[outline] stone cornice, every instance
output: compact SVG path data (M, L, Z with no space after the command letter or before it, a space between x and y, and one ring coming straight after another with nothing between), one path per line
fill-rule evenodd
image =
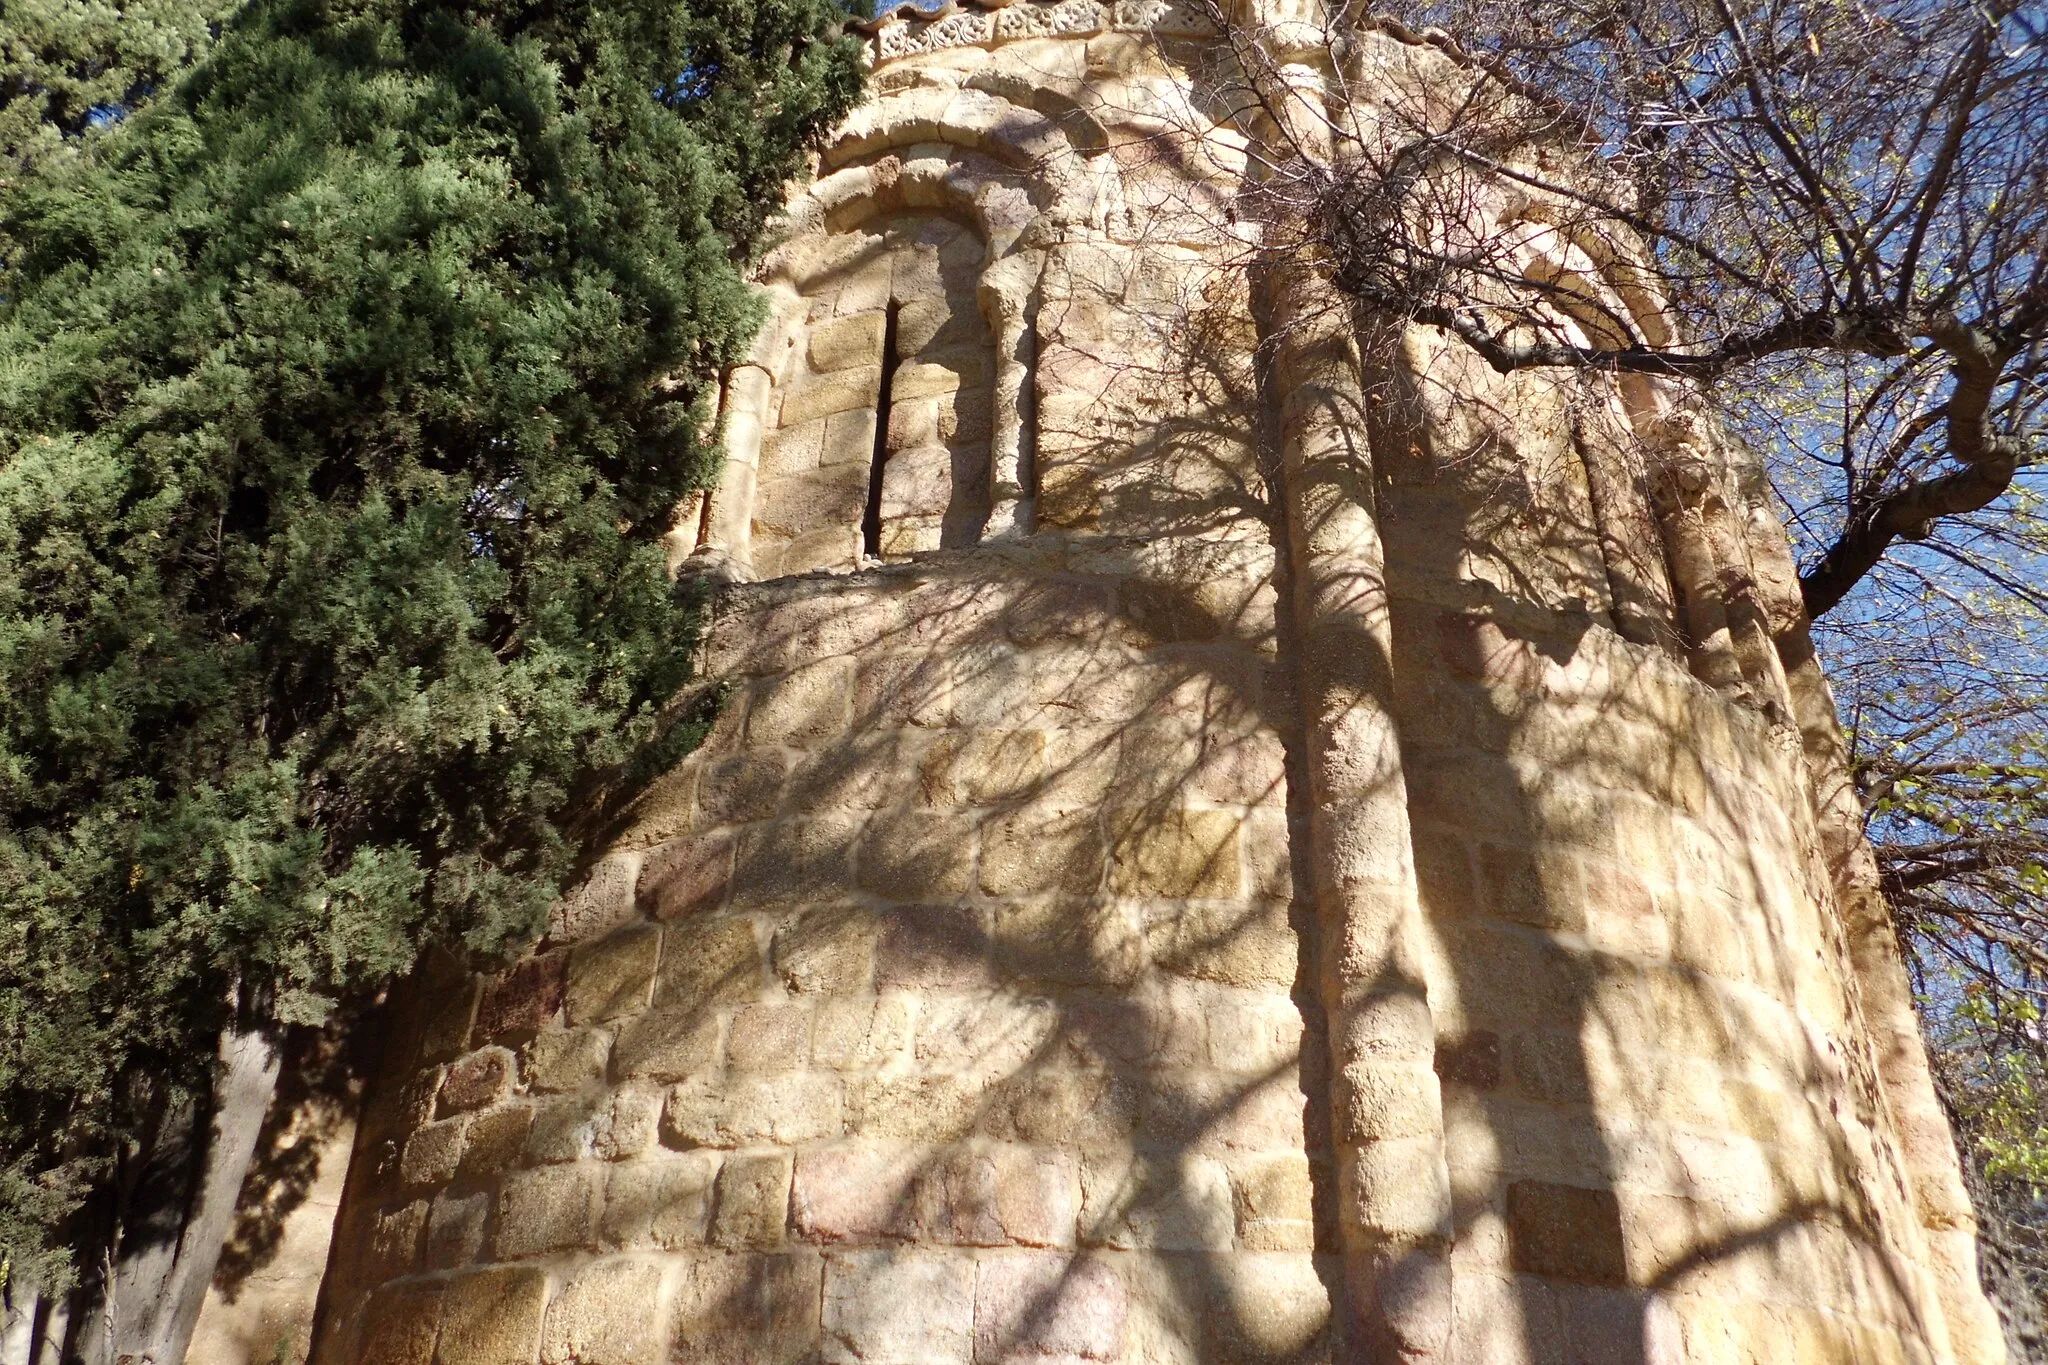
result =
M870 19L850 21L849 26L871 40L876 64L953 47L994 46L1016 40L1057 36L1085 36L1107 31L1134 31L1195 36L1214 32L1207 19L1188 7L1169 0L946 0L936 8L925 8L905 0Z
M1214 24L1195 8L1178 0L967 0L944 0L935 7L902 0L867 19L849 19L848 26L873 42L875 63L953 47L993 45L1021 39L1062 35L1083 36L1104 31L1138 31L1195 37L1215 33ZM1501 63L1487 55L1472 52L1441 28L1418 30L1387 16L1370 16L1362 26L1409 45L1434 49L1461 65L1485 72L1506 87L1546 108L1555 108L1555 100L1532 88Z

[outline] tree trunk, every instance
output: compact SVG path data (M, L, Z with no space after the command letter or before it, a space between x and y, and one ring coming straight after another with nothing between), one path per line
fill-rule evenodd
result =
M182 1365L225 1240L279 1074L280 1054L266 1031L229 1025L221 1036L213 1086L211 1122L203 1128L195 1106L185 1105L166 1114L155 1146L120 1217L112 1275L71 1346L71 1356L90 1365Z
M0 1365L37 1365L34 1354L44 1302L39 1286L25 1281L16 1275L10 1275L6 1284L4 1318L0 1318Z
M279 1076L280 1054L273 1038L265 1032L231 1030L223 1034L216 1078L213 1131L198 1197L182 1235L175 1264L157 1302L152 1349L142 1356L158 1365L182 1365L222 1249L233 1222L237 1202Z

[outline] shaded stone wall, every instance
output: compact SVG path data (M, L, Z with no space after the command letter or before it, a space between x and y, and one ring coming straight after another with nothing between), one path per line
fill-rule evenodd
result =
M702 665L726 698L706 745L654 785L531 957L491 979L431 971L412 983L359 1132L316 1323L316 1361L417 1363L870 1362L874 1365L1371 1361L1944 1362L1997 1358L1966 1252L1968 1219L1881 929L1873 936L1824 686L1800 656L1784 546L1751 459L1687 425L1662 393L1497 377L1420 331L1367 350L1307 271L1238 267L1228 205L1259 129L1210 114L1188 59L1214 40L1165 5L1070 0L881 20L874 100L830 144L760 277L772 321L726 388L727 477L679 526L677 556L724 578ZM1457 78L1439 49L1379 34L1389 80Z
M209 1365L296 1365L306 1359L311 1345L311 1328L353 1145L354 1124L341 1121L331 1131L301 1132L286 1151L291 1165L303 1169L304 1189L296 1189L297 1181L256 1178L245 1185L240 1221L256 1224L254 1246L230 1245L226 1265L207 1292L186 1358ZM318 1111L298 1099L292 1114L302 1128ZM292 1197L289 1209L281 1213L274 1207L288 1189Z

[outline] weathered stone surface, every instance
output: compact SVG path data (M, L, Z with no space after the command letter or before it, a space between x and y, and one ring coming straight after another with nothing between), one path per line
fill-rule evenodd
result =
M853 711L856 720L868 724L892 723L930 729L946 726L951 718L953 686L951 670L943 656L920 652L897 652L864 656L858 660Z
M475 1116L470 1125L456 1176L461 1182L480 1182L501 1174L516 1165L529 1136L534 1110L527 1105L507 1105Z
M515 1040L538 1031L554 1019L562 1004L567 955L559 952L525 960L496 977L485 990L477 1014L475 1037L479 1041Z
M408 1187L438 1185L452 1179L465 1147L469 1120L465 1118L455 1118L426 1125L412 1134L405 1143L400 1167L402 1180Z
M877 931L871 915L855 907L821 907L798 914L776 931L771 948L774 972L786 990L800 994L843 994L863 990L871 980Z
M725 900L731 876L734 847L731 835L717 833L674 840L648 855L639 878L638 895L642 907L656 919L670 920L718 908Z
M896 901L919 902L962 896L968 891L972 878L975 826L969 819L916 810L876 811L862 832L858 852L857 886L872 894Z
M819 1066L863 1073L879 1068L900 1069L909 1059L916 1008L914 998L903 993L878 997L850 996L825 999L818 1007L812 1023L812 1058Z
M1462 1036L1438 1038L1435 1062L1436 1073L1445 1084L1465 1086L1480 1090L1492 1090L1502 1082L1502 1042L1498 1034L1487 1030L1475 1030ZM1516 1040L1518 1054L1528 1040ZM1538 1089L1548 1091L1554 1087L1538 1084Z
M617 1256L586 1264L570 1278L549 1302L540 1350L541 1365L660 1365L669 1324L654 1310L662 1298L664 1267L657 1261Z
M1207 1301L1210 1339L1219 1360L1251 1362L1330 1360L1331 1295L1314 1261L1304 1254L1247 1254L1219 1259L1220 1290Z
M1207 1157L1141 1156L1122 1151L1088 1156L1083 1167L1083 1245L1174 1251L1225 1251L1232 1245L1235 1229L1233 1202L1226 1167Z
M361 1358L366 1361L388 1362L392 1365L433 1365L435 1347L440 1329L442 1286L438 1283L400 1283L383 1287L373 1294L365 1308Z
M824 436L819 461L823 467L855 463L865 470L873 458L877 420L876 414L868 409L833 414L826 419Z
M850 537L865 495L865 471L855 465L839 465L765 482L756 499L756 515L765 543L772 535L790 539L831 531Z
M611 1034L598 1029L585 1028L541 1033L528 1043L523 1051L522 1071L531 1090L539 1093L576 1091L602 1080L611 1046Z
M464 1273L449 1281L443 1294L438 1359L485 1365L524 1365L535 1358L548 1291L547 1275L537 1268L497 1267Z
M1238 844L1240 818L1228 812L1179 808L1161 811L1137 808L1111 812L1109 819L1112 844L1108 887L1119 894L1168 897L1236 897L1243 889Z
M810 1007L803 1004L755 1004L734 1010L729 1024L726 1052L728 1066L733 1069L780 1071L802 1067L809 1058Z
M879 511L884 524L884 554L909 553L910 545L899 552L891 549L885 540L893 522L909 518L942 516L951 500L953 453L938 444L893 452L886 462Z
M1289 1071L1257 1078L1190 1070L1171 1072L1150 1078L1140 1093L1139 1132L1181 1150L1286 1150L1300 1147L1303 1141L1302 1100L1298 1079Z
M1049 983L1054 986L1127 987L1136 980L1144 965L1144 943L1133 908L1123 904L1065 898L1026 901L1002 908L995 913L992 941L997 970L1004 978L1022 983Z
M629 921L634 913L635 889L641 861L634 851L622 851L599 861L585 881L550 912L548 935L552 941L574 943L599 936Z
M1580 862L1570 851L1522 848L1484 843L1479 848L1479 861L1488 910L1501 918L1539 928L1572 932L1584 931L1587 921L1587 891Z
M664 955L654 985L653 1001L657 1008L682 1009L701 1008L708 1003L748 1001L757 998L763 985L762 954L755 923L747 918L729 918L712 921L699 921L677 931L676 950Z
M517 1063L512 1053L503 1047L487 1047L467 1055L449 1066L443 1077L438 1099L438 1111L443 1117L492 1105L507 1097L516 1079Z
M653 981L661 936L653 926L634 926L571 951L566 988L567 1017L573 1026L610 1020L645 1008Z
M977 988L992 983L987 940L977 915L965 907L937 906L905 906L891 910L883 921L883 931L877 954L877 985L884 989Z
M1537 1181L1517 1181L1507 1188L1507 1216L1514 1269L1529 1273L1590 1284L1619 1286L1628 1283L1628 1266L1621 1208L1612 1190L1581 1188Z
M808 336L808 358L812 368L820 373L877 364L881 356L885 319L881 312L870 312L833 320L813 329Z
M709 1068L716 1060L720 1030L716 1014L705 1008L679 1009L655 1009L634 1017L622 1026L611 1051L611 1073L618 1079L678 1080Z
M697 811L701 821L710 824L742 823L772 816L778 807L790 764L786 755L779 750L748 750L724 759L706 763L698 778L696 790Z
M498 1257L509 1259L583 1247L593 1242L604 1177L603 1168L580 1164L548 1167L517 1173L507 1178L500 1193L494 1251Z
M922 1219L920 1184L931 1150L923 1145L871 1139L809 1145L797 1153L791 1199L791 1227L807 1240L859 1244L917 1237Z
M879 367L871 365L842 371L815 379L794 390L783 400L780 418L782 425L791 426L853 409L872 409L878 392Z
M1253 902L1219 906L1178 906L1151 911L1146 917L1145 934L1153 961L1164 970L1180 976L1244 986L1287 986L1299 971L1300 948L1283 904Z
M1230 1164L1239 1243L1251 1249L1277 1251L1313 1251L1312 1177L1305 1153L1284 1151L1234 1159Z
M797 1251L775 1254L741 1253L696 1255L683 1263L682 1283L676 1299L672 1359L696 1365L800 1365L816 1359L819 1350L822 1264L816 1253Z
M417 1267L420 1255L422 1230L428 1225L430 1207L426 1201L415 1200L403 1205L378 1211L372 1221L368 1251L368 1268L378 1279L407 1275Z
M749 826L743 831L736 856L734 905L772 907L831 901L843 895L851 880L851 854L858 826L851 817L831 815L812 819L780 821Z
M416 978L416 987L432 996L419 1041L419 1060L422 1065L451 1060L467 1049L482 991L482 983L472 976L449 986Z
M1313 1055L1303 1056L1304 1026L1301 1010L1292 1001L1270 992L1203 992L1189 1008L1198 1010L1206 1033L1208 1063L1220 1071L1272 1074L1298 1063L1313 1063Z
M989 821L983 828L979 878L981 890L992 896L1055 892L1086 895L1100 889L1104 857L1098 813L1091 809L1073 810L1025 811L999 816Z
M1079 1162L1072 1154L1052 1149L982 1143L949 1151L939 1167L944 1201L937 1212L934 1240L984 1246L1019 1245L1042 1247L1064 1247L1074 1245L1080 1204Z
M791 1159L787 1151L762 1154L738 1154L726 1157L718 1173L710 1232L711 1243L728 1249L767 1251L782 1247L790 1203Z
M429 1270L457 1268L476 1260L483 1249L488 1218L492 1201L490 1195L481 1193L460 1197L444 1192L433 1201L427 1235L426 1264Z
M759 460L759 473L762 478L773 479L806 472L818 466L828 419L817 419L770 432L763 439Z
M1073 1157L1055 1151L1004 1144L973 1143L950 1146L866 1138L819 1145L799 1153L791 1199L792 1227L808 1240L858 1245L901 1240L972 1246L1072 1246L1079 1203L1078 1169Z
M1059 1022L1056 1007L1049 1001L1005 997L941 996L926 1000L920 1011L915 1054L920 1065L950 1074L994 1079L1014 1075L1056 1041Z
M1127 1292L1116 1272L1105 1262L1044 1253L1009 1253L982 1260L976 1287L975 1360L992 1362L1111 1361L1121 1359L1128 1313Z
M786 745L799 748L812 747L838 733L845 726L852 695L854 666L852 659L840 658L806 665L781 676L758 681L748 716L747 740L756 745Z
M699 1151L676 1154L663 1153L649 1159L625 1163L612 1169L607 1185L600 1232L608 1245L631 1247L651 1245L667 1248L702 1244L706 1237L714 1179L720 1163L716 1152Z
M977 1079L948 1075L884 1075L850 1078L844 1093L846 1131L877 1137L934 1140L963 1137L986 1127L984 1115L989 1088Z
M916 1361L939 1365L969 1365L974 1347L974 1263L964 1257L917 1250L838 1251L825 1257L822 1360L829 1365L856 1365L869 1361Z
M623 1160L644 1152L655 1142L665 1097L661 1088L651 1085L632 1085L615 1090L601 1113L592 1133L591 1152L597 1159L609 1161Z
M970 353L954 352L940 359L931 359L904 366L898 371L892 391L902 399L908 400L951 393L962 388L980 383L985 376L986 362L984 357Z
M755 1143L794 1144L837 1135L841 1127L841 1095L837 1079L823 1072L777 1072L718 1080L702 1077L671 1087L661 1122L661 1141L675 1147L704 1146L730 1148Z

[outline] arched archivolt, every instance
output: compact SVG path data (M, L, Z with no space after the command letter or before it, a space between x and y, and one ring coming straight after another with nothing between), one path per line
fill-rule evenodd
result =
M1042 217L1050 224L1099 223L1113 194L1106 178L1114 174L1106 159L1094 157L1103 144L1102 128L1091 120L1058 120L984 90L919 87L879 97L851 115L821 153L821 166L828 172L793 201L789 211L792 230L800 232L815 218L821 222L853 200L894 192L938 200L978 221L998 258L1006 254L1034 220ZM1080 128L1084 146L1078 147L1069 125Z
M1075 160L1097 154L1107 147L1107 134L1100 123L1051 83L1031 89L1016 74L974 73L962 87L916 86L883 95L853 113L825 146L821 159L826 167L840 166L889 147L936 141L987 153L1014 166L1056 178L1073 170Z
M1684 384L1644 373L1589 377L1586 394L1602 401L1583 407L1573 424L1598 519L1622 634L1682 652L1701 680L1783 710L1792 702L1773 638L1799 621L1796 570L1757 521L1770 515L1760 467L1704 414ZM1564 340L1591 347L1668 346L1678 339L1664 296L1643 264L1647 252L1625 229L1566 214L1552 201L1532 197L1502 224L1520 235L1516 248L1523 277L1547 289Z
M771 312L747 362L729 375L723 405L728 464L700 527L697 553L736 578L856 568L868 554L889 558L1011 533L1028 526L1029 395L1033 345L1028 307L1048 244L1096 202L1092 172L1063 129L1042 115L981 92L915 90L878 100L848 123L821 158L832 169L791 200L787 240L766 257L757 275Z

